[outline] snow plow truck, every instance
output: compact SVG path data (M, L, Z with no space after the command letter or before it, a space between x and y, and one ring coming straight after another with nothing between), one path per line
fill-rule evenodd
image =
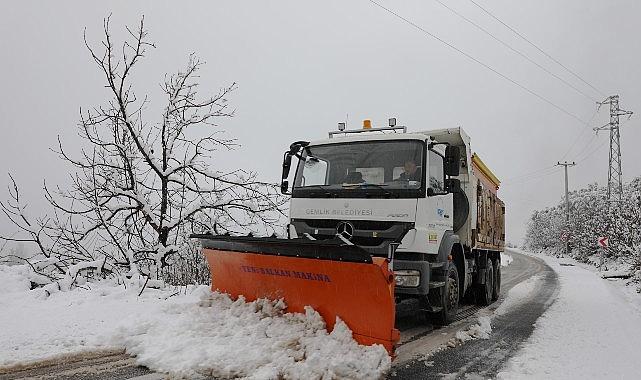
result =
M446 325L454 320L460 301L471 299L482 305L488 305L499 297L501 278L500 252L504 249L504 204L497 196L499 180L470 148L470 138L459 128L408 133L406 127L397 126L395 119L389 119L389 126L373 128L367 119L362 129L346 130L343 123L323 141L295 141L284 154L281 191L291 196L287 238L197 235L211 270L212 289L227 293L234 298L243 295L249 302L258 298L284 299L289 312L304 312L306 306L311 306L324 318L330 331L339 317L351 328L355 340L363 345L381 344L393 355L401 336L395 326L396 304L410 298L417 299L421 305L417 312L426 313L435 324ZM293 158L296 162L292 185L288 182Z

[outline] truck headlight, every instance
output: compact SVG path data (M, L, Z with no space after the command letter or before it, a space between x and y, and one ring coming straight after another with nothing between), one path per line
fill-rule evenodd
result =
M395 285L401 287L418 287L420 283L420 271L416 270L398 270L394 271L395 277Z

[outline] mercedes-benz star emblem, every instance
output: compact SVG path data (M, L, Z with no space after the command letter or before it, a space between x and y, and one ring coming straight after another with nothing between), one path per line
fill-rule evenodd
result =
M337 233L337 234L342 236L348 240L351 240L354 234L354 227L351 223L342 221L338 224L336 229Z

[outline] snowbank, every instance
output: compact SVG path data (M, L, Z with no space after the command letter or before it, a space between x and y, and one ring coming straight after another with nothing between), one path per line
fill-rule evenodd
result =
M508 266L513 262L513 258L512 255L505 251L500 253L501 257L501 266L504 267Z
M2 293L7 294L19 292L24 292L30 290L31 283L29 279L29 268L23 265L16 265L10 266L4 265L0 265L0 294ZM0 306L2 301L0 297Z
M241 299L234 301L224 294L213 293L205 286L162 290L148 289L139 297L137 288L125 288L106 281L86 285L88 289L76 289L44 297L41 290L30 291L25 267L0 267L0 285L5 289L0 295L0 367L67 354L104 349L126 348L129 353L136 355L139 363L157 371L170 373L187 378L214 376L218 377L275 378L340 378L363 379L383 377L392 364L383 346L360 346L352 339L351 330L339 320L333 331L329 334L320 315L311 308L304 314L284 312L285 305L281 302L264 300L245 302Z
M542 279L540 275L535 275L520 283L511 288L504 300L496 310L495 313L498 315L502 315L506 313L516 306L525 302L530 295L539 284Z
M559 260L551 257L542 257L558 274L561 286L557 300L536 322L536 329L521 351L507 363L498 377L502 379L542 379L547 378L570 379L638 379L641 356L638 346L641 341L641 316L636 308L626 300L619 286L601 278L596 272L577 266L561 266Z
M245 302L241 299L234 301L224 294L212 293L206 287L200 287L188 296L164 305L162 312L128 323L114 338L114 344L125 346L128 352L137 356L138 363L158 371L171 373L188 378L195 378L212 376L217 378L244 377L255 379L278 379L282 378L305 379L337 378L366 379L382 377L390 367L391 360L382 346L359 346L352 338L352 333L340 319L331 333L327 332L322 317L311 308L307 308L305 314L284 313L285 303L261 299L253 302Z
M78 352L114 348L106 343L108 337L113 335L125 316L137 314L143 315L153 309L158 302L169 295L155 291L145 292L142 297L137 297L138 289L125 289L106 282L91 285L91 290L76 289L69 292L58 292L46 297L43 289L30 290L29 270L23 264L9 267L0 266L0 324L0 366L11 365L56 356Z
M490 316L479 316L478 323L472 325L465 330L458 331L455 336L456 343L460 342L464 342L475 339L489 339L492 330L491 325L491 320Z

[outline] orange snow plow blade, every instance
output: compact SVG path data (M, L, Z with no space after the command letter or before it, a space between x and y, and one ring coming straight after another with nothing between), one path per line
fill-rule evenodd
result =
M394 275L388 270L388 259L371 256L356 246L299 239L291 240L264 238L230 237L217 237L200 235L196 236L203 244L203 252L207 259L212 274L212 289L229 294L234 298L243 295L248 302L259 298L284 299L289 312L304 312L304 306L312 306L324 319L330 332L333 328L337 317L344 321L352 331L354 339L362 345L382 344L393 357L395 347L400 338L399 332L394 327L395 320Z

